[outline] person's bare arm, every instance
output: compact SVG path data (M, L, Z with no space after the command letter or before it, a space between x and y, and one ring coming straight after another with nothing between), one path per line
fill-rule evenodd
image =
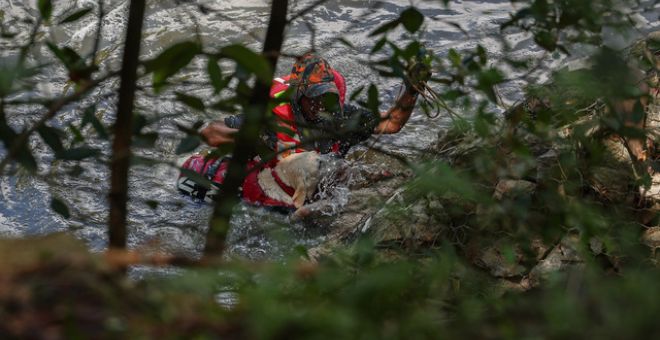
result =
M406 89L401 96L390 110L381 113L381 121L374 130L374 133L379 134L391 134L399 132L409 119L413 111L418 95L418 93L413 89Z
M414 109L417 98L419 94L418 90L423 89L427 81L431 78L432 74L430 66L430 61L422 61L429 57L423 57L409 66L406 72L406 77L404 81L405 87L405 91L397 100L394 106L386 112L381 113L381 120L373 132L379 134L391 134L399 132L408 121Z
M200 130L200 134L206 143L210 146L217 147L223 144L228 144L234 142L234 134L239 131L237 129L228 127L223 121L213 121L207 125L207 126Z

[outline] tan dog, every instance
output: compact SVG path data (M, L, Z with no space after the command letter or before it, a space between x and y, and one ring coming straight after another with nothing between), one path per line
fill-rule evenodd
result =
M273 170L269 169L262 170L257 176L259 185L266 195L272 199L293 205L296 209L291 216L291 221L296 221L314 216L333 214L345 204L345 189L351 175L349 164L344 160L339 158L322 156L315 152L304 152L290 155L279 162ZM293 189L293 194L289 195L282 187L273 175L273 171L278 178L279 176L279 181Z
M322 213L329 206L334 207L339 205L333 199L335 185L342 182L342 176L337 175L346 171L337 172L339 160L322 156L313 151L309 151L291 155L279 161L275 167L267 167L254 174L248 174L243 184L242 198L249 203L274 207L292 207L296 209L293 217L298 218L305 217L315 212ZM180 167L191 170L211 178L215 183L221 183L227 169L229 157L216 162L207 160L204 152L190 156ZM177 183L177 187L181 193L189 195L209 203L213 203L218 194L218 188L206 189L201 185L184 175L180 175ZM212 176L204 174L210 170L214 172ZM305 205L313 200L320 201Z
M273 170L284 184L294 189L292 197L286 192L278 182L270 169L264 169L258 175L258 182L265 194L271 198L295 206L297 209L302 207L306 201L312 198L315 192L320 179L319 167L320 165L319 153L312 151L307 152L295 153L279 161Z

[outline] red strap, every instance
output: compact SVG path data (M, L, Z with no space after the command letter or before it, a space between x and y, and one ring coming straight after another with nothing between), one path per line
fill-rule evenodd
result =
M289 186L285 183L282 180L274 169L271 169L271 173L276 182L289 196L293 197L295 190L295 189Z
M258 175L259 171L252 171L248 173L248 174L242 186L242 198L246 201L252 204L270 207L277 207L296 208L291 204L280 201L275 200L266 195L261 187L258 182ZM247 166L250 167L255 165L253 164Z

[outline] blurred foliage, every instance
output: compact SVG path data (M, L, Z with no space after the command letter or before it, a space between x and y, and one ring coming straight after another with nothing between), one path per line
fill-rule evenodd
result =
M167 278L153 278L140 282L131 282L113 272L101 259L86 253L85 246L59 234L48 238L0 242L0 251L4 255L0 267L4 274L0 294L2 322L0 332L3 337L47 336L115 338L119 337L208 338L302 339L371 338L405 339L414 338L579 338L593 336L608 338L642 338L659 336L654 315L659 312L657 282L658 272L640 267L632 268L620 277L606 277L593 267L553 275L544 287L523 294L509 291L493 279L469 265L446 244L428 258L383 261L373 243L364 241L347 250L336 252L315 263L293 258L276 263L259 263L229 262L221 268L189 269Z
M50 332L63 337L268 338L635 338L660 336L655 315L660 312L657 259L640 240L647 227L658 226L657 207L640 198L640 189L651 187L650 169L658 169L658 156L635 161L626 146L628 141L657 136L640 122L644 116L644 103L650 99L642 84L657 68L657 45L634 46L630 55L600 45L603 27L624 28L637 5L635 1L529 1L511 1L519 7L500 28L528 32L543 50L569 52L571 44L591 44L596 47L585 68L555 70L547 83L528 86L525 99L500 114L497 86L506 81L505 72L481 44L464 51L450 49L437 55L423 46L425 16L415 6L405 8L398 17L372 30L374 43L366 63L381 76L419 84L427 75L410 76L416 62L431 66L433 73L420 104L429 115L447 113L454 121L422 161L411 164L416 176L405 188L405 200L386 207L408 220L410 206L426 199L434 222L425 223L434 242L377 242L377 235L361 233L353 244L315 256L298 247L288 259L274 263L248 263L230 259L218 267L182 270L180 275L131 284L64 239L45 244L6 241L0 247L0 303L0 337L48 337ZM90 8L71 9L54 21L58 8L50 1L38 0L39 20L30 22L34 29L29 41L16 45L21 56L38 46L46 46L73 87L58 97L23 99L32 79L47 67L24 57L0 61L0 133L2 157L34 172L47 164L35 159L29 141L33 133L51 149L53 161L76 163L89 158L107 160L101 145L112 136L102 111L84 100L87 90L115 74L99 59L37 35L41 26L70 24L92 13ZM178 154L192 151L202 143L197 131L203 120L217 113L241 113L256 82L270 83L267 59L241 44L208 48L198 38L176 43L143 62L140 77L151 80L142 93L174 100L202 117L192 126L179 126L182 136L173 151ZM183 70L202 60L213 96L202 98L176 88ZM134 114L134 147L153 148L161 136L149 127L158 121L148 112ZM380 110L379 90L375 84L355 91L350 97L374 112ZM523 267L511 276L495 275L483 253L494 244L503 264ZM11 107L31 107L40 120L15 122L6 119ZM553 270L545 272L554 250L577 254ZM54 197L49 207L68 219L74 211L60 198ZM62 124L54 118L66 106L75 109L77 119ZM574 248L561 247L570 235L579 239ZM529 64L508 60L509 65L525 70ZM403 40L389 38L396 30L404 30ZM37 259L25 265L11 261L23 258ZM140 159L151 165L163 159ZM16 37L7 33L1 37L13 42ZM3 17L2 32L9 31ZM627 101L632 109L620 108Z
M522 4L521 8L511 16L510 20L501 25L501 28L515 27L532 33L535 41L539 46L549 51L560 50L568 55L567 44L578 43L599 45L602 40L600 35L604 27L621 29L630 27L633 12L629 9L634 6L640 9L642 1L612 0L586 1L579 1L561 0L557 1L547 0L539 0L525 1L513 0L510 2Z

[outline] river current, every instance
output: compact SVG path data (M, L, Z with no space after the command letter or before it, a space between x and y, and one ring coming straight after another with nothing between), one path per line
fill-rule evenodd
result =
M0 237L20 237L68 230L85 241L93 251L100 251L106 246L107 192L109 179L107 165L97 161L82 162L83 172L69 164L52 164L53 154L35 137L30 143L40 162L40 169L36 177L19 171L0 178ZM401 85L397 82L381 78L364 63L375 41L367 35L384 23L396 18L411 2L407 0L372 1L368 0L330 0L296 21L287 30L284 51L290 54L302 53L314 45L331 64L346 76L348 92L374 81L379 84L382 109L393 103ZM210 207L179 196L173 187L178 171L167 164L134 165L130 174L129 243L131 247L147 246L171 253L198 256L203 247ZM143 59L154 56L171 44L199 35L207 48L237 42L259 50L269 15L269 2L264 0L183 1L153 0L148 2L142 50ZM505 50L499 38L499 26L515 9L509 1L485 0L481 1L452 1L447 9L439 1L412 1L426 16L423 38L428 48L443 56L451 48L462 51L483 43L494 61L503 56ZM254 258L279 257L295 244L312 245L323 239L299 225L293 225L282 215L243 205L234 217L229 253ZM174 162L180 157L174 153L180 133L175 124L189 125L196 121L211 118L190 110L167 97L157 98L139 94L138 111L157 121L147 126L146 131L157 131L160 137L154 149L137 149L138 155ZM400 134L379 138L378 143L389 150L412 157L429 145L449 121L446 117L431 119L417 112ZM101 49L104 60L101 72L119 66L120 51L126 20L127 0L106 0ZM59 28L47 27L40 36L84 52L93 48L96 23L91 15L78 22ZM66 75L63 69L48 68L22 96L52 97L66 90ZM186 70L176 90L206 98L212 89L198 80L204 79L205 63L200 60ZM540 58L544 56L527 34L514 32L507 35L506 40L512 48L506 53L515 58ZM97 103L100 118L108 126L113 120L112 104L116 99L111 92L118 84L107 84L87 100ZM0 0L5 22L13 17L36 16L36 0ZM11 124L18 127L36 119L35 108L21 108L8 112ZM505 101L510 103L520 98L523 81L506 83L498 89ZM73 216L66 220L48 208L53 195L61 198L69 204ZM659 28L657 4L656 11L637 16L641 32ZM55 1L55 16L72 7L95 6L96 1L88 0ZM63 126L79 120L81 110L68 108L52 122L54 126ZM52 55L44 48L32 51L31 60L37 62L49 61ZM545 65L550 68L559 67L567 61L562 57L545 56ZM96 138L93 131L85 131L91 136L90 143L105 150L109 149L109 142ZM15 53L0 46L0 62L15 60ZM642 34L634 33L625 38L613 37L609 43L620 46ZM296 13L315 1L292 1L291 13ZM277 73L284 74L293 62L290 58L281 58ZM390 35L391 39L405 41L407 34L400 29ZM340 43L337 37L343 37L355 46L354 51ZM206 14L197 10L200 3L213 10ZM468 34L456 29L451 23L459 24ZM535 77L542 81L545 73L539 72ZM0 146L0 156L6 152ZM16 23L19 30L26 27Z

